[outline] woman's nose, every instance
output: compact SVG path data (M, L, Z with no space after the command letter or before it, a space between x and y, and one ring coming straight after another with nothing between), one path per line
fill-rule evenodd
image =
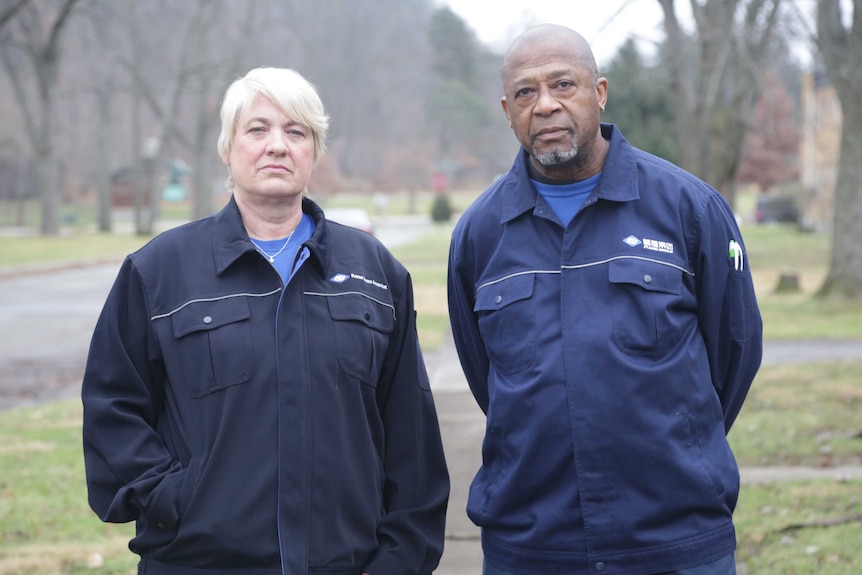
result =
M282 154L288 151L287 139L284 134L277 130L272 130L267 146L267 152L271 154Z

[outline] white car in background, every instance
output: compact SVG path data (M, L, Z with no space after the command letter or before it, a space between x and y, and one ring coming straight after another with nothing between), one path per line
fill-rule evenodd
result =
M373 236L375 232L374 223L368 211L362 208L333 207L324 209L325 216L328 220L359 229Z

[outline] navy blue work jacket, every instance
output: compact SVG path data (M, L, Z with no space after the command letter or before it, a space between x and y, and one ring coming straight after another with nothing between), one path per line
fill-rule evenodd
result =
M124 261L96 326L83 381L83 438L90 505L105 522L136 522L136 534L129 547L141 556L140 571L149 575L197 573L258 575L291 574L358 575L366 570L377 575L430 574L442 552L449 484L436 413L417 337L410 276L375 237L324 219L323 210L306 198L302 210L313 218L316 230L299 252L307 258L287 285L250 242L234 199L218 214L163 233Z
M731 240L744 247L732 210L714 189L673 165L630 146L613 125L601 125L610 148L598 185L566 228L529 180L527 152L521 150L512 168L466 210L453 231L449 267L449 305L455 342L471 391L487 416L482 465L469 490L468 515L481 528L486 559L498 568L524 574L589 573L611 575L658 573L699 565L731 553L736 546L732 515L739 489L738 469L726 439L761 361L762 325L746 256L728 257Z

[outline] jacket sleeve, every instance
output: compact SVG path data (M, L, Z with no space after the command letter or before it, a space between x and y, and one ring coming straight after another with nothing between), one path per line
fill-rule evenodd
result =
M456 228L451 240L448 267L447 293L450 322L454 342L465 377L475 399L482 410L487 413L489 401L488 383L489 359L480 335L477 319L474 313L475 295L475 284L471 267L467 265L468 256L465 251L468 244L464 239L461 228Z
M708 202L699 226L699 247L697 251L696 274L698 285L698 315L700 327L706 346L710 364L711 379L721 401L726 434L730 429L740 410L760 365L762 356L762 321L756 299L747 251L731 209L724 199L716 192ZM731 242L739 245L742 253L736 254Z
M177 499L183 476L182 467L170 454L156 430L156 423L163 404L163 380L156 362L150 360L150 331L143 287L131 261L128 257L121 268L94 329L82 385L83 419L83 447L90 506L103 521L120 523L135 520L142 516L163 528L172 529L178 520Z
M446 514L450 485L436 410L416 330L412 285L409 275L405 275L405 280L400 297L396 298L396 323L377 389L378 404L384 426L385 440L384 470L385 474L384 497L385 515L378 527L379 547L364 570L372 575L426 575L432 573L438 564L443 550Z

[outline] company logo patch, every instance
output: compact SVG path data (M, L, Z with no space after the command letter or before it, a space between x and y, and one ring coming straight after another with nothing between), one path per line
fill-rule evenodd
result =
M636 237L632 235L631 235L622 240L622 241L631 247L635 247L641 244L641 240Z
M365 283L381 289L388 290L388 286L387 285L372 279L367 278L362 275L351 273L349 278L359 280Z
M357 280L377 288L385 290L388 290L388 285L372 279L367 278L363 275L352 273L348 274L342 273L338 273L331 277L329 281L334 283L341 284L349 280Z
M674 245L670 242L648 239L644 238L643 242L644 246L644 249L665 253L672 254L674 253Z

